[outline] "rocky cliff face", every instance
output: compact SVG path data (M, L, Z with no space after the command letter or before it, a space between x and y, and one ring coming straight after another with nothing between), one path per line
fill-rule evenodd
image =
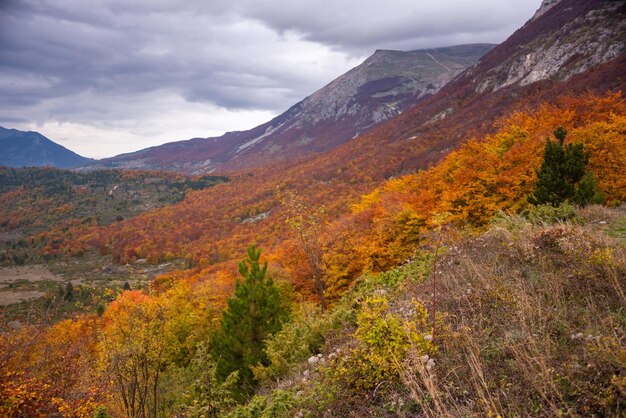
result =
M581 1L545 0L535 15L522 29L529 32L541 32L530 42L520 45L509 45L512 50L511 55L476 78L477 92L491 92L515 84L523 86L539 81L549 79L557 81L564 81L595 66L609 62L625 51L626 43L626 24L623 1ZM575 14L575 19L568 18Z
M402 111L439 91L448 81L473 64L494 46L489 44L476 44L407 52L382 50L377 51L360 65L343 75L267 123L245 132L231 132L219 138L202 138L172 143L100 161L99 166L110 167L175 170L196 174L209 172L219 169L246 168L330 149L357 136L362 132L381 122L399 115Z

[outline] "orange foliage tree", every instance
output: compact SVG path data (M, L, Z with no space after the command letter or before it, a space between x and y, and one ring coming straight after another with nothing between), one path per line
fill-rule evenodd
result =
M482 228L500 211L516 213L528 206L527 197L533 190L536 179L536 171L541 163L546 139L557 126L565 126L569 133L567 141L584 144L591 156L588 167L598 180L600 189L606 196L607 204L616 205L626 200L626 105L619 94L611 94L601 98L590 94L586 96L561 98L554 104L544 104L535 111L518 111L498 122L499 131L484 138L470 140L431 169L389 180L354 204L352 213L335 222L326 234L326 270L330 288L343 289L356 276L366 270L381 271L401 261L412 253L424 232L437 223L435 219L445 213L447 222L472 228Z
M106 395L103 391L103 381L97 373L96 354L100 320L93 317L86 317L75 320L66 320L48 328L25 325L22 329L0 334L0 415L8 417L19 417L23 416L40 417L49 416L88 417L92 416L97 407L106 401Z

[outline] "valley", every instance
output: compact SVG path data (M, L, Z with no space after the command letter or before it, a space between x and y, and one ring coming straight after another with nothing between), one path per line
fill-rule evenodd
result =
M500 45L476 44L408 51L378 50L360 64L277 117L250 130L171 143L82 165L77 169L0 167L0 416L180 417L619 416L625 412L626 383L624 307L626 303L626 49L625 2L545 0L535 15Z

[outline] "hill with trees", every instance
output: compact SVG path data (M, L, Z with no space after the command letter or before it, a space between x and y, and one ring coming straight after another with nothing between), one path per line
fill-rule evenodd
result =
M106 226L133 216L182 201L187 194L227 181L227 177L210 175L193 178L173 173L110 170L106 171L76 172L51 168L0 168L0 231L4 236L0 243L0 263L9 264L15 256L21 258L25 255L37 256L36 251L26 251L30 247L41 250L39 256L56 256L61 242L45 237L51 231L78 231L100 226Z

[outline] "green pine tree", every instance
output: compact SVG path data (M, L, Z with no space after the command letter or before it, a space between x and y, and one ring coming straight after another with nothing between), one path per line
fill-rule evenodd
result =
M68 281L65 289L64 296L64 300L67 301L72 301L74 298L74 289L72 283L69 281Z
M283 303L278 289L271 278L266 278L267 266L266 260L261 267L259 260L261 251L252 246L247 249L247 259L239 263L239 272L244 278L244 282L236 281L234 295L228 299L226 308L222 314L220 329L212 335L212 356L216 361L216 377L223 382L234 372L238 372L240 397L248 393L254 386L254 378L250 366L259 364L268 365L268 360L264 350L264 341L271 335L277 332L282 328L282 324L288 319L288 312Z
M544 153L544 160L539 171L537 171L537 179L534 192L528 199L531 204L538 205L546 204L557 206L566 201L570 201L579 205L583 205L591 202L596 194L597 183L591 173L586 173L586 169L589 159L589 153L585 151L582 143L563 145L567 132L563 127L559 127L553 132L557 141L546 140L546 145Z

